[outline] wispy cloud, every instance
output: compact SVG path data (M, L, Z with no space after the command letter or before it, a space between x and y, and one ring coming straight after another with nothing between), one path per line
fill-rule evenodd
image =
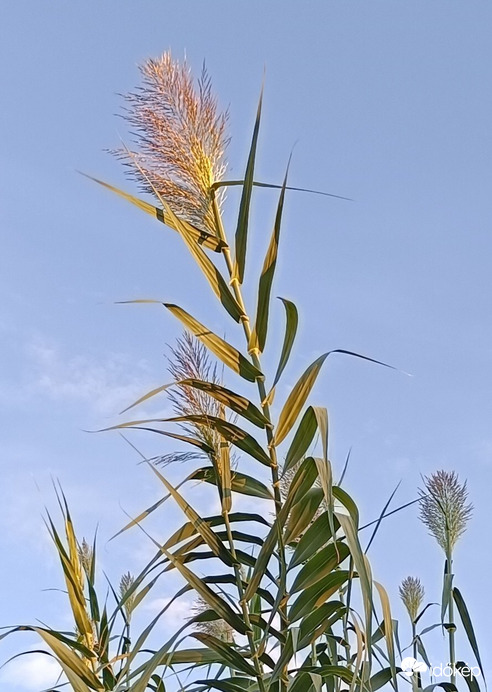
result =
M52 657L38 653L34 653L16 659L7 664L0 674L0 683L10 686L10 689L29 690L37 691L55 685L61 672L60 666Z
M149 369L144 360L133 364L125 354L111 354L99 363L85 355L65 356L59 347L42 340L38 340L28 345L27 353L34 376L29 387L31 393L44 394L57 401L77 401L87 403L98 413L104 415L113 415L141 395L150 379Z
M27 403L38 403L44 400L87 406L97 416L113 416L137 399L148 390L156 386L155 378L148 363L142 359L136 361L127 354L121 353L111 353L98 357L84 354L70 353L54 340L38 336L27 340L20 354L18 369L13 373L5 373L0 392L0 404L12 406ZM155 402L162 406L162 398Z

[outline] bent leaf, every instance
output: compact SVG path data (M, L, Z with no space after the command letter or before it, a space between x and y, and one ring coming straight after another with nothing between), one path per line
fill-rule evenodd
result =
M232 470L231 473L231 490L242 494L269 500L273 499L272 494L266 486L258 480L245 474ZM204 481L215 485L217 484L216 473L212 466L199 469L192 473L191 478Z
M242 377L250 382L254 382L257 378L262 377L262 373L247 359L235 348L216 335L202 324L196 320L184 310L174 304L164 303L164 306L184 324L186 328L190 331L213 353L226 365Z
M288 172L290 161L290 157L280 195L272 234L259 281L258 298L255 326L252 332L249 347L249 351L256 350L263 352L266 340L271 290L276 267L277 258L282 216Z
M123 191L118 188L85 173L81 173L85 177L110 190L152 216L173 230L179 232L175 226L173 220L167 211L156 207L149 203ZM223 248L228 246L225 242L214 236L196 228L184 220L180 219L181 223L186 225L189 235L193 238L195 242L208 248L216 252L221 252Z
M206 393L221 403L229 407L231 410L247 419L248 421L261 428L265 428L270 422L259 409L254 404L244 397L218 384L195 379L186 379L178 382L177 384L194 388Z
M263 88L260 95L251 146L248 158L240 204L238 220L235 236L235 260L233 276L240 284L243 282L246 254L248 228L250 205L253 185L255 160L258 137L261 115Z
M275 388L286 366L290 356L297 331L298 323L298 312L294 303L281 297L278 299L280 299L284 305L286 313L286 326L283 345L279 362L272 386L267 398L268 401L271 401L273 397Z
M294 424L316 380L320 370L324 362L329 355L336 353L353 356L395 370L397 369L385 363L363 355L343 349L335 349L324 354L317 359L309 366L295 385L285 403L279 418L275 439L275 444L280 444L282 440L286 437Z

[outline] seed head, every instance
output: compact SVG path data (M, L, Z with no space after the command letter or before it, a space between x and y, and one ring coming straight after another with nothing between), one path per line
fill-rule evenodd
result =
M412 622L416 620L418 613L423 601L425 593L424 589L419 579L414 577L409 576L403 580L399 588L399 595L403 602Z
M83 538L81 543L78 548L78 555L80 563L86 574L90 575L92 568L93 560L94 556L92 547L88 544L85 538Z
M126 572L128 573L123 574L120 581L120 587L119 587L121 599L125 598L128 592L133 585L135 580L133 576L130 572ZM131 618L131 616L135 606L135 594L130 595L132 596L127 597L123 606L128 622Z
M216 234L212 205L212 185L221 180L226 168L224 153L228 143L226 132L228 113L219 111L216 99L212 92L210 79L204 66L196 86L186 61L180 62L173 60L170 52L166 52L160 58L147 60L140 68L143 83L135 91L124 96L126 104L124 117L131 127L135 139L136 151L120 150L114 152L123 160L143 190L162 198L169 204L175 214L202 230Z
M223 619L216 619L214 620L205 620L201 622L195 623L196 628L202 632L210 635L229 643L234 641L233 635L234 631L230 625ZM203 598L198 597L192 607L193 616L201 615L207 612L210 612L210 607Z
M467 523L473 511L472 503L467 503L468 494L466 483L460 484L456 473L440 470L428 477L424 477L424 489L419 489L420 499L420 518L446 554L451 553L461 535L465 532Z

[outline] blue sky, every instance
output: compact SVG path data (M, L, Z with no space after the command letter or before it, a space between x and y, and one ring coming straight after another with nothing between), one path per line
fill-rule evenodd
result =
M223 107L230 106L230 172L236 178L243 171L262 74L266 70L265 104L257 177L279 183L294 142L291 183L353 198L352 202L292 193L288 196L276 293L297 301L301 315L300 339L278 401L310 361L329 348L347 348L393 364L413 378L342 357L327 363L312 400L330 409L331 455L335 469L341 469L349 447L353 453L346 486L360 504L365 519L374 519L400 479L399 503L414 499L421 476L439 468L454 469L468 482L476 513L457 552L457 580L473 615L487 667L492 668L486 633L492 607L485 597L492 560L486 548L491 527L492 437L489 400L492 387L491 169L492 165L492 7L485 2L413 1L221 2L166 3L155 0L67 3L55 1L5 3L0 30L2 165L0 169L0 225L2 230L0 340L1 469L0 500L0 624L28 623L37 618L64 627L59 596L41 590L62 585L41 519L44 505L56 512L51 476L63 484L81 533L90 535L99 522L103 564L115 580L126 569L138 570L150 549L136 536L105 542L133 514L157 498L161 490L118 436L83 433L113 423L119 410L148 389L166 381L164 349L180 333L176 322L157 308L116 306L114 301L137 297L159 297L191 308L200 294L199 318L220 332L222 319L177 237L75 173L78 169L132 190L117 162L104 151L128 138L118 96L138 84L137 64L168 49L199 70L204 58ZM422 577L430 600L439 600L441 557L411 509L386 522L372 550L373 571L395 598L400 580L410 573ZM276 196L262 190L256 194L249 267L258 267L272 223ZM15 685L23 659L0 672L0 690L38 689L42 668L29 668L30 686ZM21 637L0 644L0 660L25 646ZM137 443L148 456L162 450L155 440L141 437ZM176 517L166 515L154 526L164 534ZM156 600L170 596L174 584L156 594ZM233 220L235 196L230 194L228 219ZM276 336L281 337L281 312L276 313Z

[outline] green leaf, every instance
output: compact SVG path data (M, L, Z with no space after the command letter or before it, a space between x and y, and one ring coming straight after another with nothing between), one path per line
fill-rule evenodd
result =
M279 241L286 186L290 161L290 157L280 195L272 234L259 281L257 310L256 315L255 326L252 332L249 347L250 352L254 350L263 352L265 345L267 333L271 290L276 267Z
M208 256L196 242L187 225L173 213L172 209L161 198L161 203L166 210L195 260L207 279L212 289L226 310L236 322L239 322L243 316L243 311L236 300L224 278L217 268Z
M372 583L372 577L368 560L363 553L359 540L356 526L353 516L340 511L335 508L335 513L342 529L345 534L347 544L361 583L361 588L365 614L365 631L366 641L370 641L371 635L371 627L373 612ZM369 648L369 656L371 656L371 651Z
M340 601L335 601L331 600L321 605L312 612L306 615L302 620L299 627L298 649L301 650L305 647L313 643L328 627L332 626L332 620L334 616L337 620L341 620L346 610L346 606Z
M299 465L289 485L283 508L283 512L289 512L296 503L304 501L305 495L313 486L317 478L317 471L315 461L312 457L307 457Z
M471 673L471 667L462 661L456 661L456 668L464 679L467 685L470 692L480 692L480 687L475 677Z
M138 424L140 423L149 422L152 420L162 422L161 419L148 419L140 421L131 421L95 431L96 432L105 432L115 430L127 429L144 430L158 434L187 443L198 448L208 455L216 453L214 449L205 443L194 438L158 429L146 427Z
M285 529L284 540L287 545L296 540L309 525L313 519L323 499L323 490L317 486L307 491L302 501L294 505L290 513L286 528Z
M283 372L289 360L296 334L298 325L298 312L294 303L289 300L280 297L286 312L286 326L283 345L279 362L271 390L267 397L269 401L273 398L275 388L278 383Z
M191 522L187 522L168 539L164 545L164 548L168 549L189 538L196 534L196 530L194 526ZM262 524L270 528L270 524L260 515L251 513L238 512L234 512L229 515L229 521L232 525L237 522L253 522ZM209 526L223 525L226 521L222 515L215 515L217 516L205 517L204 520ZM193 480L194 473L188 478ZM207 470L205 469L199 469L198 472Z
M309 406L306 410L297 429L285 458L284 467L284 472L295 466L304 456L309 446L314 438L315 433L317 429L317 420L312 406Z
M195 638L210 649L216 652L220 656L223 663L235 669L252 676L256 676L256 672L253 666L231 645L211 635L204 633L199 633L195 632L190 635Z
M379 582L375 581L373 583L377 590L380 598L383 615L384 630L384 634L386 641L386 648L390 666L391 677L395 680L396 678L396 671L394 642L393 621L391 614L390 601L387 593L383 586Z
M460 591L455 586L452 590L452 594L455 602L469 642L483 677L484 673L481 661L478 645L469 613L465 602Z
M448 561L446 561L444 574L443 577L443 586L441 608L441 621L443 624L452 596L452 587L454 575L447 572L448 566Z
M395 681L397 672L401 672L401 668L394 668L388 667L380 670L369 679L368 689L374 692L382 687L392 680Z
M254 382L257 378L262 377L262 373L247 359L235 348L216 335L181 308L174 304L164 303L165 307L169 309L185 326L189 330L215 355L226 365L245 379L249 381Z
M336 545L330 544L318 551L303 567L298 573L290 590L291 595L292 594L311 586L331 572L349 556L350 552L346 544L339 540Z
M205 601L210 607L236 631L241 634L246 634L249 630L239 615L233 611L226 601L221 598L208 587L203 580L198 577L170 552L161 547L162 551L168 559L188 583Z
M275 438L275 445L280 444L290 431L303 407L316 380L320 370L324 362L329 355L337 353L348 355L375 363L391 369L395 368L382 362L354 352L348 351L344 349L335 349L324 354L314 361L305 371L292 390L286 401L279 417Z
M311 587L304 589L289 609L288 614L289 623L292 623L301 618L311 613L317 608L327 601L349 578L350 574L347 570L335 570L326 576Z
M177 382L173 382L160 386L151 390L121 411L120 414L121 415L126 412L158 394L178 384Z
M287 186L287 190L303 192L318 195L330 197L347 201L353 201L352 199L323 191L321 191L297 187ZM215 182L212 186L212 189L216 190L222 187L240 186L244 186L244 180L223 180ZM282 185L266 183L258 181L253 181L253 186L270 189L281 189Z
M386 512L390 505L392 500L398 489L402 481L400 481L392 492L388 500L385 504L379 516L372 534L370 539L365 550L366 555L380 527L382 520L386 516Z
M261 548L255 563L253 571L250 578L249 583L244 595L246 601L251 600L257 591L260 584L261 580L267 571L268 565L273 554L279 537L279 532L281 529L282 523L285 519L285 512L276 518L269 532L264 540L263 547Z
M87 692L89 688L93 690L102 690L102 684L99 680L79 656L67 646L60 641L60 637L57 632L37 627L24 628L37 633L51 650L62 666L66 674L74 685L75 692Z
M323 512L312 524L303 535L296 546L288 568L290 570L305 562L333 538L333 535L330 526L327 513ZM335 518L335 531L338 527L338 522Z
M289 433L293 426L309 395L321 368L329 353L326 353L314 361L306 370L294 386L285 403L279 417L275 435L275 444L279 445Z
M204 685L209 689L214 689L223 692L243 692L252 688L250 687L252 682L250 678L244 678L232 677L234 678L220 679L215 679L199 680L195 681L195 684L200 685ZM243 681L238 683L238 680Z
M191 523L197 532L211 549L218 558L231 567L234 563L233 557L209 526L174 487L151 463L147 464L163 484Z
M254 404L244 397L218 384L195 379L186 379L175 383L184 386L188 386L206 393L255 425L261 428L265 428L265 426L270 424L268 419L264 415Z
M233 279L238 281L241 285L243 281L245 264L249 218L250 206L254 177L254 169L261 114L263 92L262 88L258 105L251 146L248 158L244 180L243 189L240 202L239 213L235 237L235 261L233 275Z
M265 465L270 466L271 461L269 456L252 436L238 426L221 418L208 415L193 414L191 415L174 417L163 419L150 419L131 422L114 427L135 427L143 423L158 422L164 423L181 422L189 422L211 427L229 442Z
M173 230L178 231L178 227L175 227L173 218L169 215L165 209L158 208L138 198L94 177L81 173L84 176L115 193L149 214ZM180 218L180 222L186 226L189 234L195 242L208 248L216 252L221 252L223 248L228 246L225 242L214 236L196 228Z
M273 499L271 492L263 483L252 477L242 473L233 470L231 473L231 490L242 494L269 500ZM216 473L213 467L205 467L199 469L192 473L192 478L216 485L217 484Z

